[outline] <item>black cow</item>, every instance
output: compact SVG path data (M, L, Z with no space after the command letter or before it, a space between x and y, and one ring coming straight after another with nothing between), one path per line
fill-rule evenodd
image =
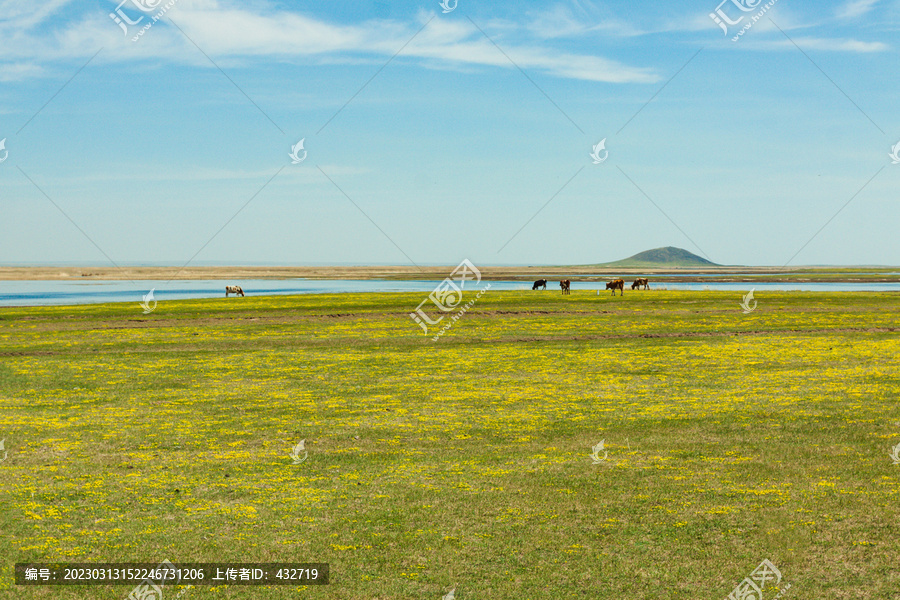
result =
M532 290L536 290L539 288L546 290L547 284L548 283L546 279L540 279L536 281L535 281L533 285Z

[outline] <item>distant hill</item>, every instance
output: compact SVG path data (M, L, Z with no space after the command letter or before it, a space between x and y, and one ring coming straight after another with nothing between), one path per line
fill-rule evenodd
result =
M600 264L596 266L649 268L650 267L661 268L684 267L715 267L719 265L683 249L669 246L645 251L619 261Z

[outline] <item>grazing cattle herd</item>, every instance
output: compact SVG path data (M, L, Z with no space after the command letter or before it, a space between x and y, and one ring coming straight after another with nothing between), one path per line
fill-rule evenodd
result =
M620 290L620 295L624 296L624 287L625 283L624 279L616 279L606 283L606 289L611 290L614 297L616 289ZM631 287L632 290L639 289L649 290L649 280L646 278L636 278ZM570 289L571 281L567 279L559 281L562 295L570 294ZM546 290L548 279L539 279L533 283L532 291L540 289Z
M606 283L606 290L611 290L614 297L616 289L620 290L620 295L624 295L624 279L616 279ZM632 290L637 289L649 290L648 278L637 278L631 286ZM227 285L225 288L227 298L231 294L239 295L244 298L244 292L240 286ZM565 295L570 294L571 281L567 279L560 281L561 294ZM532 285L532 290L547 289L548 279L539 279Z

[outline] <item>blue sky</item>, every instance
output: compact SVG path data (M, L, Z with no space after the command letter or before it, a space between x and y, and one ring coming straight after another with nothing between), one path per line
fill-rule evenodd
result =
M172 0L0 2L0 139L6 138L0 169L0 263L170 264L248 264L455 264L465 257L477 264L581 264L615 260L655 246L677 245L722 264L900 264L900 168L888 155L900 139L899 0L820 2L737 0L606 4L587 0L501 3L462 0L447 14L438 2L179 0L134 42L131 38ZM736 24L723 32L710 16L717 8ZM294 165L288 153L303 138L307 158ZM109 15L117 10L138 24L122 30ZM608 156L596 165L589 154L603 138ZM764 8L765 13L734 42L733 36Z

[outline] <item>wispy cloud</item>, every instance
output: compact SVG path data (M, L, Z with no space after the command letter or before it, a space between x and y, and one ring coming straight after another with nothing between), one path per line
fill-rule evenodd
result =
M799 37L792 40L803 49L809 49L825 51L834 51L864 53L881 52L888 50L889 46L881 42L866 42L852 39L819 38L807 37ZM784 40L773 42L772 46L777 48L788 47L793 48L793 44L789 41Z
M837 17L843 19L852 19L857 18L866 14L872 10L879 0L852 0L837 9L836 14Z
M46 74L46 70L39 65L30 63L16 62L11 63L0 63L0 81L4 82L19 81L24 79L42 76Z
M878 41L862 41L856 39L829 35L837 32L834 26L834 19L829 16L799 14L786 5L775 5L778 12L773 18L777 26L767 18L761 19L753 25L751 36L744 37L739 44L733 44L727 37L720 40L726 48L737 51L775 50L796 51L795 45L791 41L784 39L782 32L791 32L791 38L797 45L804 49L835 52L856 53L875 53L890 50L890 44ZM858 0L859 3L866 2L871 4L878 0Z
M294 13L258 15L241 10L197 13L181 11L182 26L200 46L215 55L284 55L299 56L344 55L358 59L359 54L392 55L412 37L418 27L393 21L379 20L356 25L335 25ZM631 66L599 56L563 52L537 44L500 40L499 44L520 67L534 69L560 77L619 83L633 82L652 83L660 79L652 69ZM399 56L475 65L510 68L509 62L476 28L465 22L434 19Z
M632 37L648 33L612 15L603 14L595 9L589 11L581 5L577 11L570 6L561 4L556 4L540 11L531 12L528 16L530 20L525 26L536 38L545 39L566 38L583 36L592 33L601 33L618 37Z
M293 58L325 60L333 64L341 61L356 62L374 57L389 57L407 42L431 15L420 14L418 23L379 19L356 24L336 24L291 11L256 12L248 8L223 8L211 0L206 2L186 2L177 4L168 14L206 53L218 59ZM177 30L160 23L137 43L132 43L112 24L94 11L68 23L68 27L52 32L0 26L0 34L9 34L10 48L0 63L0 72L9 77L32 74L45 62L93 54L101 43L105 49L99 61L116 62L145 59L160 59L176 63L205 64L203 57L193 50ZM660 78L652 68L631 66L615 60L590 54L566 52L541 44L500 36L499 44L520 67L559 77L616 83L655 83ZM508 60L470 23L435 18L399 56L422 60L425 67L442 62L466 66L512 68ZM33 12L19 14L18 21L39 22L48 14ZM59 9L66 2L57 0L54 8Z
M110 0L109 7L86 10L71 0L49 0L37 4L0 0L0 9L7 18L0 20L0 39L4 39L4 53L0 60L0 81L13 81L55 74L60 63L93 55L102 44L104 49L95 64L147 61L208 67L209 63L166 19L171 18L208 54L225 67L246 66L260 60L285 60L321 64L382 63L411 39L420 26L437 13L421 11L413 22L387 19L350 23L331 21L296 11L275 8L267 3L240 4L215 0L180 0L148 34L133 44L106 15L118 3ZM621 57L600 55L606 52L582 50L588 40L609 42L623 37L689 34L716 29L703 10L683 16L661 14L655 23L633 24L609 7L586 0L573 0L524 13L517 22L510 16L478 23L519 67L532 72L562 78L611 83L657 83L662 79L655 66L628 65ZM397 57L428 69L511 69L510 61L467 20L447 19L436 16ZM795 39L801 47L838 52L869 53L887 51L887 43L820 36ZM753 31L759 42L743 40L740 49L787 49L785 40L766 40L770 24L762 20ZM850 0L838 10L838 15L849 18L869 12L879 0ZM776 19L785 31L812 27L782 7ZM566 43L576 39L578 50Z
M0 27L14 27L21 30L32 28L42 23L52 15L56 14L64 6L73 2L73 0L48 0L34 3L15 0L0 0L0 14L2 18L0 22Z

